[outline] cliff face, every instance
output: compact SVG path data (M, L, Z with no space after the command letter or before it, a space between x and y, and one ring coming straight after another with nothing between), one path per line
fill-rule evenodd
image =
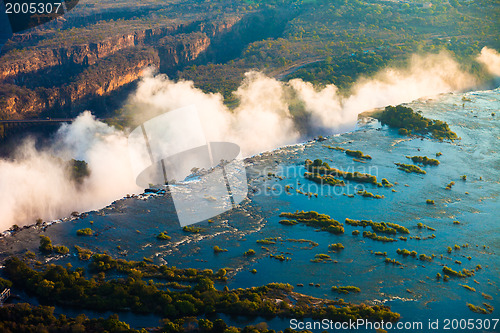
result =
M43 111L51 110L61 115L73 115L76 105L84 106L86 102L92 99L105 96L138 79L142 74L144 69L150 66L159 67L159 60L157 55L152 49L133 47L107 58L97 65L90 67L78 75L74 81L59 87L30 89L9 84L0 85L0 117L7 119L19 119L38 116Z
M145 68L151 66L159 68L161 72L170 73L197 60L202 59L215 40L220 40L233 29L240 19L234 17L213 22L199 22L166 26L108 38L100 42L76 45L68 47L39 49L11 52L0 58L0 118L9 119L19 119L39 116L43 111L50 115L70 116L74 114L91 101L118 92L124 87L140 78Z
M185 34L181 34L174 36L168 36L161 39L160 44L158 48L158 52L160 60L160 72L168 73L197 59L201 54L207 50L211 42L210 38L204 33L196 32L197 33Z
M76 45L69 47L40 49L12 52L1 58L0 59L0 81L15 83L22 81L24 74L28 74L53 67L61 66L82 65L86 66L93 65L100 59L105 58L132 46L144 45L156 38L173 33L184 26L178 25L146 30L120 36L111 37L101 42Z

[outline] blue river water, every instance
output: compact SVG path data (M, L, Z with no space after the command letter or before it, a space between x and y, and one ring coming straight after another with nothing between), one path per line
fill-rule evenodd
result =
M500 317L500 185L500 89L491 90L442 95L434 98L415 101L407 105L429 118L446 121L461 139L454 142L441 142L427 138L411 138L402 136L372 119L360 123L355 131L329 137L324 141L315 141L279 149L247 160L250 195L238 208L199 225L204 231L196 234L186 233L179 227L170 199L165 196L152 196L143 200L136 198L125 198L82 219L52 225L44 231L56 244L77 245L130 260L152 259L155 263L215 270L225 267L230 268L228 284L217 284L216 288L246 288L274 282L290 283L295 286L295 291L320 298L340 298L354 303L385 304L401 315L401 322L423 322L423 328L418 332L436 332L427 327L429 321L452 319L491 319ZM316 210L342 222L347 218L397 223L410 229L408 240L389 243L379 242L351 233L364 228L345 225L345 234L335 235L302 225L286 226L279 224L279 213ZM304 179L304 160L318 158L341 170L366 172L397 185L391 188L363 185L367 191L382 195L383 199L365 198L356 194L360 184L349 183L343 188L319 185ZM0 243L0 256L21 253L27 249L36 250L40 230L27 229ZM425 166L426 174L406 173L396 168L395 162L413 164L406 156L416 155L439 159L440 166ZM230 324L239 326L267 322L269 328L282 330L290 326L288 319L236 318L221 316ZM435 278L445 265L455 270L481 268L470 278L451 277L447 282ZM155 326L159 318L121 314L121 318L136 327ZM359 161L327 146L334 146L361 151L371 156L371 160ZM430 262L396 254L398 248L436 257ZM483 307L483 301L495 307L491 315L478 314L469 310L467 303ZM342 295L331 292L331 286L358 286L362 292ZM314 264L311 260L318 253L330 254L332 261ZM89 227L97 233L91 237L76 237L76 230ZM377 256L373 252L387 252L387 257L401 262L402 266L384 263L384 256ZM346 249L329 253L328 244L341 242ZM172 239L166 242L154 238L160 231L167 231ZM256 240L277 236L276 244L259 244ZM73 255L56 260L79 265L78 259ZM315 247L288 239L308 239L319 244ZM268 254L282 254L292 260L279 261ZM215 244L229 251L216 254L212 250ZM242 255L249 249L255 249L256 255L250 258ZM462 247L449 253L446 248L456 244ZM418 228L416 223L422 223L434 229ZM452 180L455 184L450 191L445 188ZM475 293L460 285L475 287ZM435 205L426 204L427 199L435 200ZM489 329L468 331L495 332ZM313 195L298 194L297 189ZM487 300L482 293L494 298Z

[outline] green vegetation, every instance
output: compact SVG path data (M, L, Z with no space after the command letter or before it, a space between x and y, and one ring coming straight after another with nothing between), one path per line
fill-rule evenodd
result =
M278 239L275 237L273 238L268 238L257 240L256 243L268 245L276 244L276 243Z
M405 171L407 173L411 173L426 174L426 171L415 165L406 164L400 163L395 163L395 165L397 165L399 170Z
M405 156L410 159L415 163L420 163L424 165L425 166L429 165L436 166L440 164L440 163L438 160L426 157L427 156L415 156L411 157L409 156Z
M379 236L375 233L372 233L368 231L364 231L363 233L363 237L369 238L376 241L387 242L393 242L397 241L395 239L384 236Z
M351 292L359 293L362 290L358 287L352 286L332 286L331 290L340 294L348 294Z
M53 246L51 241L49 237L45 236L41 236L39 250L43 253L47 254L52 252L53 250Z
M444 266L443 269L442 269L445 274L452 276L460 277L462 278L469 277L474 275L474 271L471 271L464 268L461 272L454 271L454 270L446 266Z
M385 258L384 261L386 263L390 263L394 265L401 266L403 266L403 264L399 262L394 259L389 258Z
M309 247L303 249L310 249L315 247L319 245L319 244L311 240L303 239L286 239L286 241L294 243L308 243L309 245Z
M447 190L451 190L453 185L455 185L455 183L456 182L452 181L444 188Z
M47 236L42 235L41 237L40 235L40 243L39 248L40 252L41 252L46 255L52 254L54 252L58 254L65 255L69 253L69 249L66 246L60 245L53 246L51 239ZM28 253L25 255L28 256Z
M411 252L405 249L402 250L398 248L396 251L398 255L399 254L404 256L408 256L410 253Z
M426 204L433 205L435 205L435 201L431 199L427 199L426 202Z
M488 300L493 300L493 297L490 295L486 294L482 292L481 294L483 297L484 298Z
M289 261L292 259L288 257L285 257L285 256L281 254L282 255L276 255L270 254L270 258L273 258L282 262L285 261Z
M369 155L365 155L364 153L360 151L356 151L347 149L346 151L345 149L345 154L349 156L351 156L356 158L367 159L371 160L373 158Z
M336 251L344 249L344 245L341 243L337 243L335 244L330 244L328 248L331 250L336 250Z
M360 234L360 231L358 230L353 230L352 233L352 235L356 235L355 236Z
M119 321L118 315L112 315L105 319L89 319L83 314L75 318L69 318L63 315L57 316L54 315L54 307L45 306L41 305L35 306L25 303L20 303L0 307L0 331L5 333L24 332L110 332L133 333L146 332L131 329L129 325L123 322Z
M61 245L57 246L54 246L54 251L59 254L64 255L68 254L69 252L69 251L68 247Z
M76 245L75 244L75 248L78 254L79 259L84 261L88 260L92 257L93 253L93 252L88 249L82 248Z
M163 231L165 232L162 232L155 237L159 240L170 240L171 238L168 234L167 236L167 232Z
M339 180L330 175L321 176L320 174L308 172L304 173L304 178L315 182L319 184L327 184L333 186L345 186L345 182L343 180Z
M298 224L298 222L294 220L282 220L278 222L280 223L280 224L289 226Z
M216 246L213 247L214 254L215 253L227 252L229 250L221 248L220 247L216 245Z
M86 178L90 176L90 169L88 168L88 164L84 161L72 159L69 163L68 167L71 179L78 184L82 184L85 178Z
M469 286L464 284L458 284L461 286L470 291L475 292L476 292L475 288Z
M411 251L404 249L402 250L398 248L396 251L397 254L405 256L405 257L408 256L416 257L417 256L417 252L415 251ZM426 257L428 256L422 255Z
M431 120L424 117L418 113L413 111L411 108L400 105L396 106L387 106L383 112L376 116L382 123L399 129L399 133L403 135L420 134L425 134L430 133L434 138L442 140L445 139L454 140L458 138L456 134L450 130L448 124L439 120Z
M314 259L309 260L314 263L318 263L323 262L332 261L331 257L329 255L325 254L316 254Z
M76 234L79 236L89 236L93 235L94 231L90 228L83 228L85 229L81 229L77 230Z
M310 226L318 228L323 231L326 231L335 234L340 234L344 233L344 229L342 224L335 220L330 218L330 216L324 214L320 214L314 211L305 212L303 211L296 211L295 213L291 213L283 212L278 216L296 220L300 223Z
M419 257L420 260L423 261L429 261L429 262L433 260L433 257L425 255L426 254L420 254Z
M364 197L370 198L381 199L385 197L382 195L376 195L372 193L365 190L363 191L361 190L356 193Z
M420 229L424 229L424 228L432 231L436 231L436 229L426 225L420 222L418 223L417 224L417 228ZM433 204L433 200L432 203L430 204Z
M249 251L244 252L244 254L242 255L247 256L254 256L256 254L255 250L251 249L247 250Z
M214 288L213 281L225 278L226 271L222 269L215 275L211 270L179 269L174 267L160 266L143 262L128 262L124 260L116 260L106 255L100 254L94 255L90 270L100 272L100 278L86 278L83 268L72 269L56 265L47 265L40 271L33 270L24 262L16 258L10 258L5 261L4 272L16 288L30 293L45 302L95 311L132 311L140 313L154 313L173 320L191 316L202 316L209 313L224 313L230 315L251 315L295 317L299 315L314 318L326 318L339 321L349 318L369 318L373 320L395 321L399 318L398 314L390 312L386 306L351 305L342 301L319 300L319 304L312 305L317 299L294 293L295 303L289 300L293 287L287 284L272 283L261 287L219 291ZM193 284L193 288L173 291L164 288L160 282L146 283L143 278L152 279L153 277L158 281L188 281ZM105 278L105 274L112 271L127 275L123 278ZM282 299L286 306L277 305L274 299Z
M346 218L345 223L352 226L361 226L364 228L370 226L374 232L380 232L394 235L397 233L408 234L410 233L408 229L404 227L394 223L384 222L378 223L371 220L355 220Z
M344 151L345 151L345 149L341 147L337 147L325 145L323 146L333 150Z
M356 182L365 183L377 184L377 180L376 176L371 175L358 172L345 172L335 168L331 168L327 163L319 159L315 160L314 162L308 159L305 162L305 168L311 173L316 174L322 176L326 176L339 177L352 181Z
M189 226L184 226L183 229L184 232L193 233L199 233L203 231L203 229L199 227Z
M389 182L386 178L384 178L381 180L381 184L385 187L386 187L390 188L394 186L394 185Z
M468 308L473 312L481 314L491 314L493 311L493 307L492 307L488 309L482 308L483 307L472 305L474 304L467 303ZM487 303L483 303L483 305L485 304Z

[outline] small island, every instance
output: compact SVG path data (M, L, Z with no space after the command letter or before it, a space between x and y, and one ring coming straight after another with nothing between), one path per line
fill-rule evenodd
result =
M395 106L387 106L383 112L375 116L383 125L387 125L391 127L399 129L399 134L408 136L414 134L419 134L424 135L430 133L433 138L440 140L454 140L458 138L457 134L455 132L451 131L447 123L439 120L432 120L424 117L410 108L402 105Z
M362 152L358 150L358 151L351 150L347 149L346 151L345 149L345 154L349 156L351 156L355 158L362 159L366 159L370 160L373 158L369 155L366 155Z
M314 162L308 159L305 162L305 168L311 173L321 175L327 175L344 178L346 180L351 180L356 182L365 183L369 183L373 184L378 185L376 176L368 174L357 172L345 172L335 168L329 167L328 163L324 162L320 159L316 159Z
M163 231L165 232L162 232L155 237L159 240L170 240L171 238L168 234L167 236L167 232Z
M331 289L334 292L336 292L340 294L348 294L351 292L359 293L362 290L358 287L352 286L332 286Z
M410 233L407 228L394 223L386 222L382 222L378 223L371 220L356 220L346 218L345 223L352 226L360 226L364 228L370 226L374 232L380 232L393 235L397 233L408 234Z
M415 165L406 164L402 163L395 163L395 165L397 165L399 170L405 171L407 173L411 173L426 174L426 171Z
M305 212L303 211L297 211L294 213L282 212L279 216L294 220L305 225L319 228L320 230L329 232L335 234L343 234L344 232L343 224L331 218L327 215L318 213L314 211Z
M434 166L436 166L440 164L440 163L438 160L426 157L427 156L417 156L409 157L411 156L406 156L407 158L412 160L415 163L419 163L424 165L425 166L429 165Z
M81 229L77 230L76 234L79 236L90 236L94 234L92 233L94 233L92 229L88 228L83 228L85 229Z

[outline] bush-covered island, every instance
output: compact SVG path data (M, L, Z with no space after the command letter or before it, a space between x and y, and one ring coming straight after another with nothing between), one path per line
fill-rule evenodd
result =
M316 227L323 231L327 231L334 234L343 234L344 232L343 224L331 218L327 215L318 213L314 211L305 212L303 211L297 211L294 213L284 212L279 215L281 217L285 217L287 218L309 226Z
M376 176L368 174L357 172L346 172L329 166L328 163L324 162L320 159L316 159L314 162L308 159L305 162L305 168L313 175L308 175L306 178L316 181L314 178L322 179L325 180L326 176L336 177L340 177L346 180L351 180L356 182L365 183L370 183L378 185ZM338 181L339 185L344 182Z
M400 105L396 106L387 106L383 112L375 116L382 124L399 129L399 133L403 135L419 134L424 135L430 133L433 138L441 140L447 139L450 140L454 140L458 138L457 134L451 131L447 123L439 120L432 120L424 117L410 108Z

